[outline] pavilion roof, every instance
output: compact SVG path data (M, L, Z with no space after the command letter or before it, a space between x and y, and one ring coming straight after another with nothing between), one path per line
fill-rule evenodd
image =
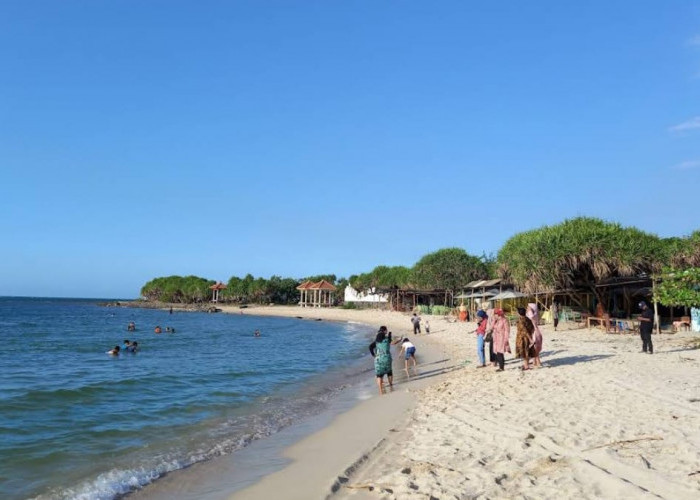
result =
M317 283L314 283L312 287L310 287L311 289L322 290L327 290L334 291L337 289L334 285L330 283L325 280L322 280Z
M306 281L295 288L298 290L303 290L310 289L314 284L314 283L310 281Z
M217 282L216 284L210 286L209 288L213 290L220 290L228 288L226 287L228 286L221 282Z

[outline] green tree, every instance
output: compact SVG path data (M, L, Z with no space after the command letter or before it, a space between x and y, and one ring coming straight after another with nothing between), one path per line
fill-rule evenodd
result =
M498 273L526 292L549 291L581 287L586 288L605 304L603 292L594 285L604 279L636 275L642 273L651 273L660 269L667 254L664 243L656 236L637 229L593 218L581 217L567 220L554 226L546 226L517 234L506 241L498 254Z
M700 307L700 267L694 267L681 270L668 267L660 275L660 282L657 286L655 292L655 299L663 305L668 306Z
M445 248L424 256L413 266L412 277L415 285L421 288L435 289L458 290L471 281L488 278L488 269L486 264L479 258L468 254L465 250L458 248Z

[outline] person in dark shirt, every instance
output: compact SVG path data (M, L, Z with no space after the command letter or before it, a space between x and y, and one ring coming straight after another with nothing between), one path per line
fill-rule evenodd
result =
M654 321L654 313L652 309L650 309L646 303L642 301L638 304L642 312L640 318L640 333L642 341L642 352L653 354L652 333Z

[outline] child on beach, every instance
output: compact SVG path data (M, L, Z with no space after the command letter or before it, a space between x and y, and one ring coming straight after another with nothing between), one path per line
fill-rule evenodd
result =
M416 349L415 345L407 338L403 338L401 345L401 349L400 353L404 355L405 363L405 370L408 377L409 375L409 360L413 359L413 367L415 372L417 364L415 355Z
M425 323L425 333L428 334L430 333L430 324L428 320L426 320Z

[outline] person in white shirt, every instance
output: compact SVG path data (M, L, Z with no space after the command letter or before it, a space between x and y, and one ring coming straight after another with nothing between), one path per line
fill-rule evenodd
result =
M414 372L417 365L416 356L415 358L416 346L407 338L403 338L401 345L401 349L400 353L404 355L405 363L405 371L409 376L409 361L412 360L413 364Z

